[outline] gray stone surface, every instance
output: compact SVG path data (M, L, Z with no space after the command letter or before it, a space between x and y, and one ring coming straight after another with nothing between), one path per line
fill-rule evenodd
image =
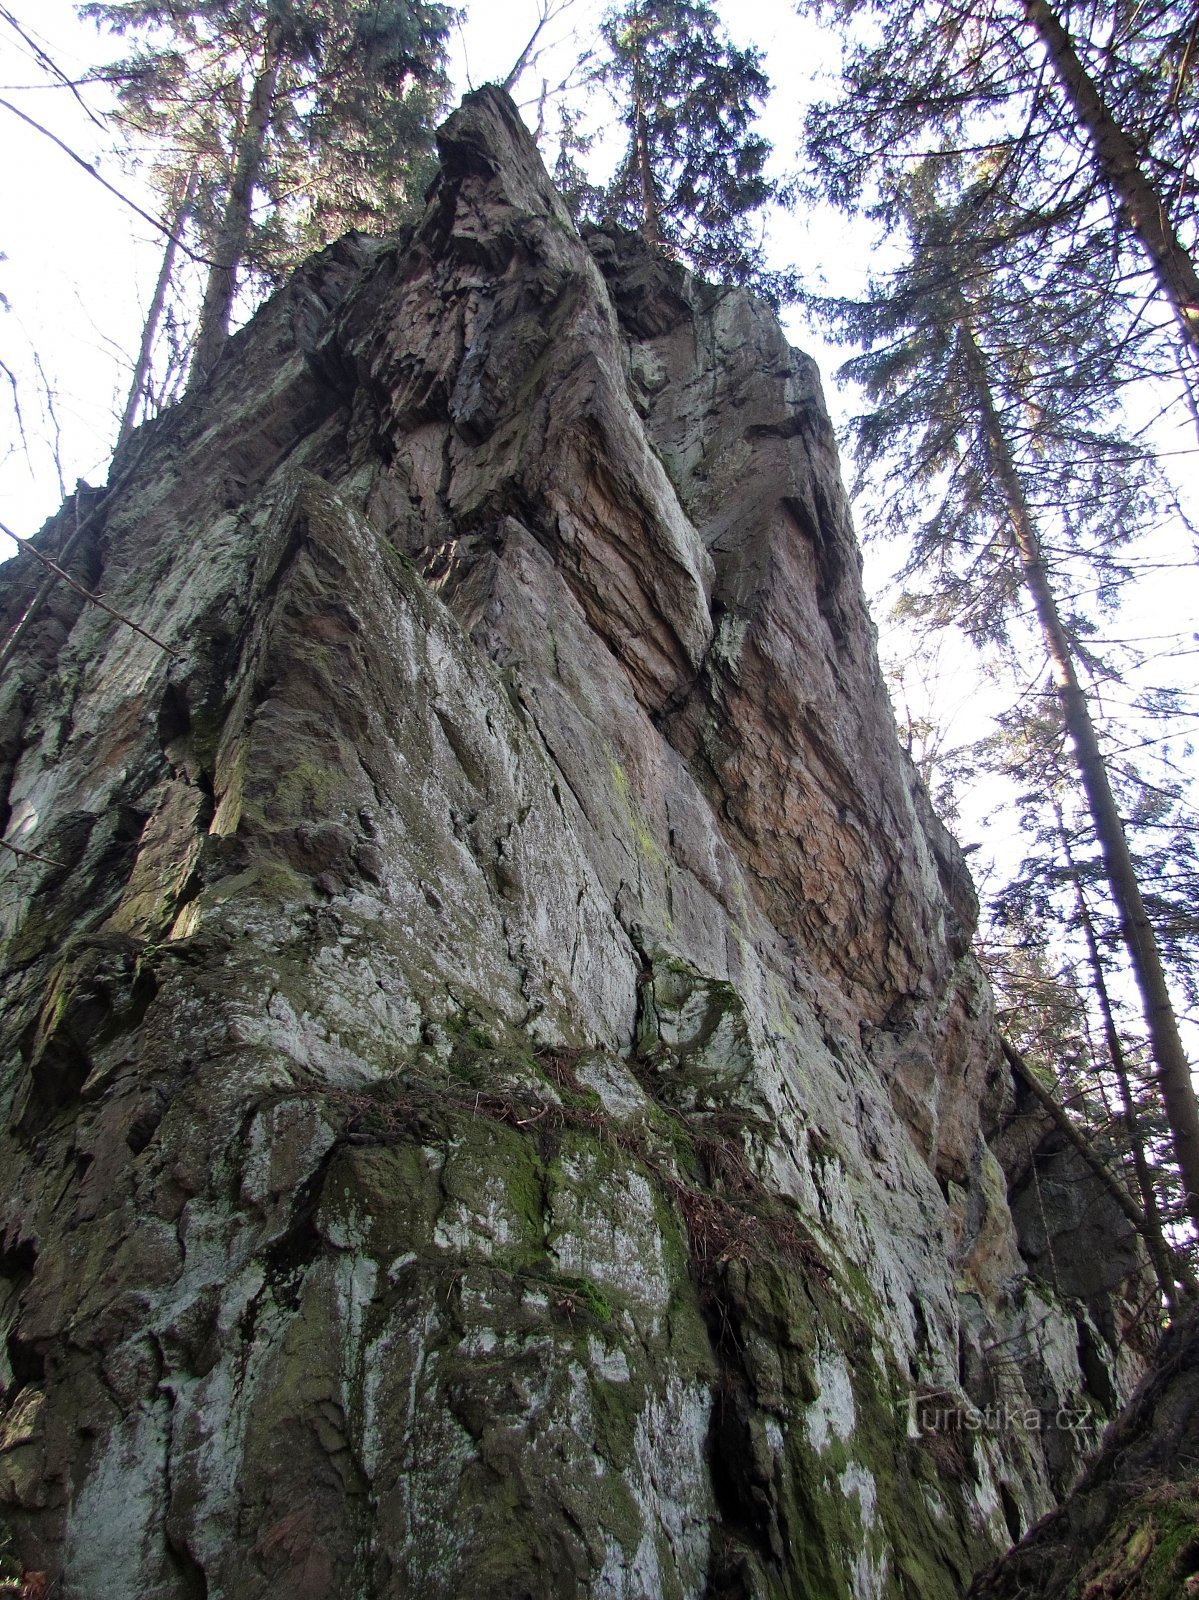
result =
M968 951L975 907L967 873L899 749L862 597L856 546L815 370L748 294L701 285L624 234L577 236L506 98L483 90L449 120L425 218L401 240L346 239L307 265L234 341L209 383L128 445L76 569L175 651L173 655L63 593L40 618L0 687L0 776L7 838L57 864L0 859L3 1027L0 1507L25 1564L80 1600L357 1596L948 1597L1064 1487L1078 1454L1057 1413L1114 1404L1136 1373L1123 1345L1137 1285L1051 1280L1042 1240L1022 1246L998 1155L1014 1109L985 986ZM3 571L0 617L20 616L37 576L20 560ZM72 507L43 537L62 547Z
M1196 1441L1199 1437L1199 1321L1192 1306L1176 1319L1155 1351L1151 1371L1103 1440L1103 1447L1063 1505L1041 1520L1019 1545L978 1578L969 1591L969 1600L1051 1600L1065 1593L1095 1598L1120 1595L1121 1600L1171 1600L1199 1592L1199 1476L1196 1472Z

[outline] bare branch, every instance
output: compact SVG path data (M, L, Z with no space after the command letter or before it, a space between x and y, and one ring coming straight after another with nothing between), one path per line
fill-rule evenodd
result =
M560 0L554 5L551 0L539 0L537 24L515 62L500 84L505 91L511 94L522 76L542 53L535 48L538 40L548 25L555 21L575 4L577 0Z
M40 66L62 87L68 88L88 117L97 127L104 128L104 122L87 104L79 91L79 83L69 77L58 65L44 48L21 26L8 8L0 4L0 18L7 22L27 46ZM79 81L86 82L91 80L85 79Z
M60 138L6 99L0 98L0 105L52 142L96 181L168 239L174 239L178 248L194 261L207 265L212 265L208 258L194 251L181 239L177 239L167 224L144 209L101 175L94 165L81 156Z
M4 362L0 360L0 371L7 379L11 387L15 419L20 436L22 448L28 462L30 456L29 445L20 402L18 383L17 379L11 368Z
M177 657L182 653L156 637L130 618L110 605L98 595L80 583L55 561L37 548L33 541L16 533L0 520L0 531L13 540L46 566L54 576L61 580L87 600L97 605L115 619L123 623L172 656Z
M62 432L55 407L54 398L54 390L44 368L39 351L35 349L33 353L33 362L42 387L46 410L53 432L52 457L56 474L60 498L64 500L68 497L62 467Z
M4 839L0 838L0 846L9 851L14 855L23 860L31 860L67 870L66 864L35 851L29 850L19 847Z

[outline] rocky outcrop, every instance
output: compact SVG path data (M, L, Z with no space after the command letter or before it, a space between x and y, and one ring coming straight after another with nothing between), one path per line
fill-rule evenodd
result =
M1196 1471L1196 1442L1199 1438L1199 1319L1192 1310L1168 1330L1155 1354L1152 1371L1106 1437L1100 1453L1062 1507L1049 1515L970 1589L970 1600L1048 1600L1067 1593L1085 1600L1171 1600L1199 1593L1199 1475Z
M1128 1335L1141 1284L1058 1271L1072 1244L1045 1215L1011 1208L999 1151L1027 1176L1046 1137L1015 1101L970 943L975 902L964 866L898 747L861 593L857 552L815 369L750 295L703 285L622 234L577 235L506 98L474 94L443 129L441 173L411 236L343 241L307 265L235 340L208 385L133 439L70 561L141 634L64 589L27 625L5 680L0 761L8 852L0 863L4 1035L0 1502L21 1560L81 1600L291 1596L950 1597L1065 1489L1093 1418L1114 1406L1140 1370ZM38 576L19 560L4 573L7 623L24 615ZM43 536L62 549L73 506Z

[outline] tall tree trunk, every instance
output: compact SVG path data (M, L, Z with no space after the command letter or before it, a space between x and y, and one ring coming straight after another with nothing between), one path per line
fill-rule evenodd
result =
M1106 877L1117 911L1150 1038L1156 1073L1185 1194L1185 1209L1199 1230L1199 1109L1155 935L1144 906L1135 870L1086 697L1076 671L1070 640L1062 622L1030 508L995 405L985 362L974 335L965 302L959 332L990 463L1008 510L1011 535L1026 588L1032 600L1051 663L1063 719L1074 750L1076 764L1102 854Z
M642 236L651 248L658 248L661 243L660 212L653 177L649 147L648 121L643 107L639 100L636 110L635 136L637 168L639 177L642 206Z
M234 168L224 215L216 238L196 338L188 384L189 391L203 383L214 368L227 340L238 270L242 262L252 219L253 194L261 170L267 136L270 126L279 67L278 52L273 38L269 32L264 47L263 64L254 82L234 158Z
M526 44L500 85L505 92L513 95L518 82L530 63L536 44L551 17L549 0L540 0L537 23Z
M1174 230L1162 199L1143 170L1131 140L1115 121L1076 51L1069 34L1047 0L1022 0L1025 15L1043 43L1052 68L1090 141L1100 173L1117 196L1126 220L1150 258L1159 285L1174 308L1188 342L1199 350L1199 272Z
M1090 910L1060 811L1055 806L1056 820L1085 940L1093 986L1102 1017L1108 1057L1119 1088L1123 1118L1128 1137L1144 1215L1143 1237L1167 1302L1173 1309L1178 1300L1174 1266L1163 1232L1157 1194L1145 1148L1121 1039L1116 1025L1098 940ZM1193 1277L1187 1286L1191 1293L1195 1287Z
M640 188L642 219L641 233L646 243L655 250L661 243L660 213L651 162L648 119L645 106L642 58L641 52L642 34L637 32L633 65L634 114L633 119L634 159ZM644 24L640 15L635 24L639 30Z
M153 346L172 276L181 232L190 214L199 186L199 168L193 167L174 217L151 303L145 321L133 378L118 432L116 448L120 448L133 430L137 413L146 391Z

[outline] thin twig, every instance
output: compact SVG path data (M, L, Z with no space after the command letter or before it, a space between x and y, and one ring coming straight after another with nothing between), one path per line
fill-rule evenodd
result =
M103 497L81 521L78 517L78 494L76 498L76 527L57 554L59 564L65 563L113 496L128 483L146 455L153 435L148 431L122 472L103 492ZM22 615L13 626L7 638L0 647L0 674L6 668L13 657L22 638L43 607L58 580L58 573L51 571L41 586L34 594Z
M180 239L175 236L164 222L144 209L101 175L94 164L86 160L55 134L7 100L0 97L0 106L9 111L52 142L100 184L165 236L174 239L178 247L194 261L207 265L213 265L208 258L194 251Z
M1004 1036L1000 1040L1002 1052L1008 1064L1030 1091L1056 1127L1066 1138L1132 1225L1146 1245L1152 1260L1152 1246L1146 1234L1146 1220L1144 1211L1069 1117L1057 1099L1039 1080L1019 1050ZM1182 1253L1166 1244L1169 1264L1187 1295L1194 1296L1199 1290L1194 1274Z
M49 418L53 431L53 441L52 454L58 485L60 499L65 500L67 496L66 484L62 466L62 432L55 407L54 390L47 375L39 352L35 349L33 353L34 366L41 383L44 396L46 413Z
M66 864L35 851L29 850L19 847L4 839L0 838L0 846L9 851L19 858L38 861L65 870L69 870Z
M110 605L98 595L80 583L51 558L37 548L32 540L17 534L0 520L0 531L12 539L42 562L52 573L87 600L99 606L117 620L123 623L172 656L178 657L181 652L158 638L127 616Z
M74 97L90 120L101 130L105 129L105 122L87 103L79 91L82 86L93 81L90 77L82 80L72 80L58 65L37 39L25 30L7 7L0 5L0 17L11 26L32 53L39 65L62 86L70 89Z
M20 397L17 379L11 368L4 362L0 360L0 371L7 379L11 387L15 419L26 459L29 460L30 453L20 401Z

